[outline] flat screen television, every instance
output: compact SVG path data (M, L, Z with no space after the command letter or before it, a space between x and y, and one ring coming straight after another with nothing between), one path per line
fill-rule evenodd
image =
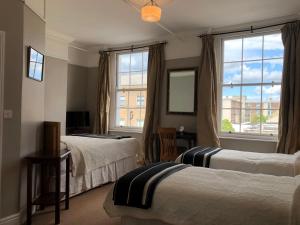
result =
M36 50L30 46L28 47L27 56L27 77L38 81L43 81L44 62L44 55Z
M80 128L89 127L90 125L89 112L87 111L68 111L66 115L66 127L69 128Z

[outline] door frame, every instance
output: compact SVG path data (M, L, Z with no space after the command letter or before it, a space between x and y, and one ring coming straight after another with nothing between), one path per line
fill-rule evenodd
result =
M4 102L4 75L5 57L5 33L4 31L0 31L0 194L1 192L1 187L2 169L2 160L3 136L3 126L4 118L3 120ZM0 208L1 210L1 205Z

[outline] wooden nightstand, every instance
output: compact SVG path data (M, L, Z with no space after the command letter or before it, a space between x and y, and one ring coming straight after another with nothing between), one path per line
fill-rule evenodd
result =
M27 225L31 225L32 219L32 205L40 205L42 209L46 206L55 205L55 224L60 224L60 202L64 196L65 198L65 209L69 209L69 193L70 187L69 189L70 181L70 151L66 150L62 150L59 156L54 156L46 153L40 152L35 153L28 156L26 158L28 165L27 170ZM37 164L41 165L42 170L47 165L55 167L55 192L44 192L45 188L43 186L46 182L41 182L42 187L41 188L41 193L39 197L35 199L32 199L32 174L33 166ZM65 160L66 164L66 188L65 192L61 192L60 188L61 184L61 162ZM43 177L40 178L43 179Z

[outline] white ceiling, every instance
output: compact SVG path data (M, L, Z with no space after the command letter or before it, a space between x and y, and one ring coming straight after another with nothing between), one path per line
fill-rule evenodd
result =
M150 23L146 23L141 20L138 12L124 0L46 0L46 14L47 28L73 37L79 43L87 45L118 45L126 43L140 42L155 39L168 34L167 32L155 24ZM275 18L298 14L300 11L300 0L160 0L163 10L161 23L169 29L174 32L196 31L205 28L218 28L240 24L272 19ZM133 0L137 7L143 4L147 0Z

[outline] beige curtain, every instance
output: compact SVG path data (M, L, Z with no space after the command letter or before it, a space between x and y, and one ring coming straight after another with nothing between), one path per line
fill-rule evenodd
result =
M94 123L94 133L99 134L108 134L109 118L110 96L110 92L109 71L109 53L105 52L100 52L100 58L99 62L98 75L97 94L96 113Z
M155 162L159 160L159 155L157 147L155 142L155 133L157 133L157 129L159 124L160 94L160 88L164 72L164 65L165 61L164 54L164 44L158 44L149 47L148 67L147 80L147 96L146 111L143 132L143 148L145 160L146 164L147 163Z
M217 133L217 84L216 63L214 45L214 39L212 35L207 35L202 38L202 47L200 63L198 78L197 113L197 139L198 145L205 146L220 146L220 142Z
M279 142L277 148L277 152L280 153L292 154L299 150L300 150L300 21L298 21L293 23L285 25L282 29L282 38L284 46L284 61L283 70L282 87L280 108L279 121Z

